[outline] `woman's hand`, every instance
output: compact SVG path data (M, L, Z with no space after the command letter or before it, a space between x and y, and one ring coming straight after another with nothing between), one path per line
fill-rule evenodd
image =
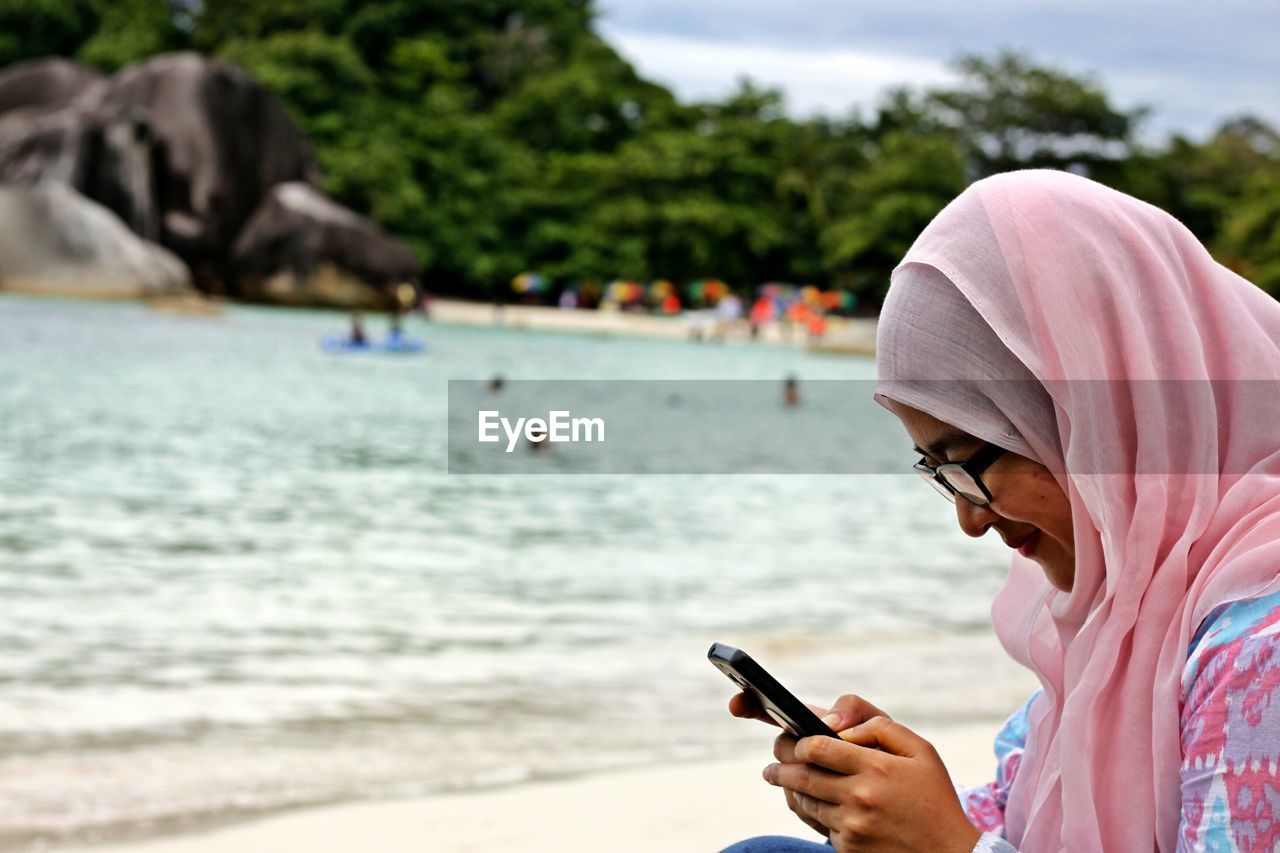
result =
M962 808L949 774L933 746L914 732L884 716L876 716L841 733L842 742L828 737L779 738L774 751L780 763L769 765L764 772L765 780L788 791L799 816L812 826L814 821L826 830L836 851L880 851L936 853L969 853L982 836Z
M830 727L837 731L859 724L874 716L887 716L872 704L854 694L846 694L838 699L829 710L815 705L806 705ZM729 710L734 716L759 720L777 726L777 722L765 713L754 694L745 692L737 694L730 699ZM801 808L795 792L784 788L784 795L787 806L803 822L825 838L829 837L829 829ZM774 755L780 762L791 763L795 761L793 751L797 740L794 736L783 733L775 740Z
M801 807L798 795L790 789L784 788L784 795L787 806L798 818L825 838L830 838L830 830L824 824ZM776 737L774 745L774 756L779 762L793 763L797 760L794 756L795 746L798 742L797 738L784 732Z
M860 724L876 716L889 717L886 713L859 696L852 694L847 694L842 696L828 709L806 703L807 707L819 717L831 728L837 732ZM729 712L737 717L759 720L777 726L777 722L767 715L752 692L740 692L732 697L729 703Z

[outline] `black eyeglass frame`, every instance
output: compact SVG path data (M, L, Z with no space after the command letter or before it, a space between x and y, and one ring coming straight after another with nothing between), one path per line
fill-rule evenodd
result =
M990 443L985 443L976 453L964 462L946 463L934 467L928 466L925 456L913 466L914 470L931 483L937 491L953 503L957 494L979 506L985 506L995 500L981 479L980 474L999 458L1006 453L1006 449ZM981 492L981 499L958 489L946 478L946 472L950 470L960 471L974 483Z

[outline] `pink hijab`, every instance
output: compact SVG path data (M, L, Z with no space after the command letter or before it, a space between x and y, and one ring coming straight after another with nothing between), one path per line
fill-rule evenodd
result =
M1025 852L1175 850L1181 807L1180 679L1193 633L1213 607L1280 587L1280 304L1215 261L1184 226L1154 206L1069 173L1029 170L995 176L973 184L930 223L894 272L879 331L877 396L899 400L1049 466L1071 501L1076 562L1075 584L1069 594L1051 587L1037 563L1017 555L991 609L994 627L1007 653L1037 674L1044 690L1030 708L1027 744L1007 802L1008 839Z

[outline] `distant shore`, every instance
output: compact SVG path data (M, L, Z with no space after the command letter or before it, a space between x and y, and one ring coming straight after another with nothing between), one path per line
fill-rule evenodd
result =
M671 316L615 311L565 309L532 305L506 305L499 307L492 303L439 298L431 300L431 320L446 325L561 332L609 337L616 336L658 338L673 340L731 341L804 348L821 353L874 356L877 321L873 318L827 317L827 332L820 338L812 339L798 326L771 323L761 328L757 337L752 340L746 320L718 324L709 312L692 312ZM193 292L145 300L156 309L172 313L216 315L235 303ZM103 289L78 291L38 285L23 286L7 282L0 294L116 301L130 301L138 298L134 294Z
M393 801L344 804L296 811L205 833L117 845L75 848L82 853L235 853L264 850L285 853L345 853L356 850L375 850L379 853L476 853L516 849L529 853L592 853L604 849L620 853L659 851L712 853L741 838L764 834L784 834L814 840L818 838L786 809L781 792L760 779L760 772L771 760L769 735L763 732L759 752L732 759L678 764L603 773L561 781L530 783L506 788ZM920 731L938 750L956 784L979 785L994 779L995 767L992 746L998 723Z
M553 307L509 304L499 307L494 304L450 299L434 299L431 303L431 319L442 324L565 332L606 336L631 336L686 340L690 339L705 340L750 341L749 328L744 320L719 325L709 312L690 312L674 316L664 316L617 311L559 309ZM772 323L762 327L755 343L804 347L820 352L866 355L874 355L876 320L871 318L850 318L830 317L828 321L828 330L822 338L811 341L801 328Z

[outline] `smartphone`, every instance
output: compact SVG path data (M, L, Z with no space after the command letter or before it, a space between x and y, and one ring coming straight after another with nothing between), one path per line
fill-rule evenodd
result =
M821 721L815 714L746 653L734 647L720 643L714 643L708 652L708 659L730 679L742 689L755 695L765 712L786 731L798 737L815 736L821 735L840 739L838 734Z

